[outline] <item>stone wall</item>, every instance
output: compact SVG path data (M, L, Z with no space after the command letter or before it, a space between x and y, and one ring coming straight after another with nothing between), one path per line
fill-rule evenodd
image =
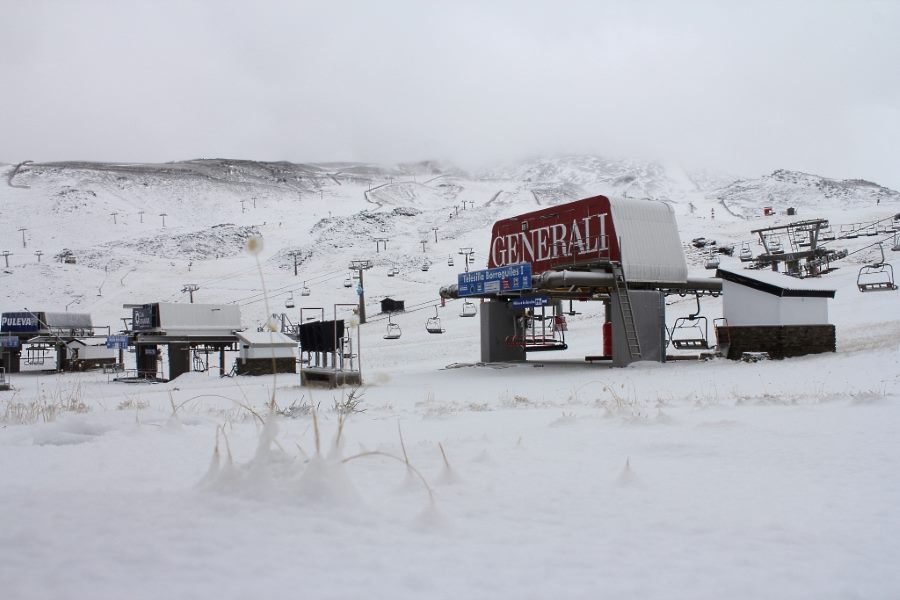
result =
M236 364L236 375L267 375L273 373L273 358L267 358L265 359L247 359L246 361L238 360ZM276 373L296 373L296 359L292 357L288 358L274 358Z
M790 325L786 326L734 326L717 328L717 338L720 346L726 349L727 359L739 360L744 352L767 352L771 358L776 359L836 351L836 331L834 325Z

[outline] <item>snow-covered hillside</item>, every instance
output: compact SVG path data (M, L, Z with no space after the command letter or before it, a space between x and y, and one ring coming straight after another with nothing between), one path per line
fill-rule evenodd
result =
M56 283L43 288L41 304L49 309L89 311L102 323L118 323L123 303L185 299L179 292L187 281L201 286L198 297L205 302L238 302L259 292L256 280L233 276L255 268L254 260L241 252L248 236L259 234L267 240L262 267L277 304L307 281L339 293L350 260L371 259L375 266L367 288L370 303L396 292L396 282L383 277L392 266L402 269L400 280L419 284L409 293L417 303L433 299L439 286L452 281L456 270L441 267L466 247L475 249L475 266L484 266L490 225L499 218L595 194L661 199L675 205L686 241L698 236L714 237L710 228L718 228L722 244L755 243L749 226L764 206L773 206L778 214L764 224L785 222L784 211L792 206L802 218L833 218L835 225L862 220L867 210L880 217L900 210L900 193L867 182L843 181L784 171L754 180L739 180L723 186L723 175L705 171L688 172L672 165L586 156L566 156L533 160L469 175L454 166L429 161L393 166L349 163L299 164L210 159L151 165L83 163L26 164L5 167L0 176L9 183L2 188L4 249L11 251L5 305L16 308L33 302L33 289L15 283L38 273ZM263 304L252 300L245 308L250 325L266 320ZM52 262L63 253L74 254L77 265ZM704 254L690 254L691 264L701 265ZM424 273L420 267L427 261L439 267ZM293 278L294 262L301 271Z
M750 231L798 219L829 218L833 226L873 222L900 213L900 194L863 181L840 182L784 170L752 181L658 163L584 156L539 159L475 173L433 161L392 166L350 163L298 164L209 159L154 165L71 163L0 165L0 232L10 265L0 270L0 312L30 310L86 312L115 333L129 304L188 300L184 284L196 283L195 302L239 304L245 326L254 330L275 313L299 323L302 308L351 317L340 305L358 301L347 267L350 260L372 260L364 279L369 322L359 328L364 386L356 392L302 389L296 376L218 378L216 368L155 385L111 383L103 373L48 374L29 364L0 395L0 575L4 598L461 598L891 598L900 587L895 557L900 553L900 464L895 441L900 412L900 292L858 293L856 271L885 241L886 259L900 272L900 252L890 252L890 233L829 242L853 253L821 280L838 291L828 310L839 340L837 353L758 363L680 360L615 369L583 360L599 352L600 306L574 302L565 351L531 356L526 364L479 365L479 319L462 317L460 300L441 307L437 292L463 269L462 249L474 249L473 268L485 267L491 225L498 219L594 194L662 199L675 208L691 274L704 277L709 250L690 246L699 235L725 244L757 244ZM406 301L407 311L392 317L403 337L388 341L378 302L386 296ZM667 322L694 311L693 297L667 297ZM721 316L722 298L703 297L701 308L709 320ZM446 333L427 334L424 321L437 313ZM258 255L244 251L252 235L264 240ZM737 254L721 257L723 266L741 269ZM76 264L54 260L69 252Z
M884 204L886 210L900 205L900 193L866 180L836 180L816 175L781 169L760 178L736 181L714 192L714 196L718 199L731 211L746 217L758 215L761 206L770 206L779 213L794 207L801 214L814 214L818 211L829 211L835 208L848 211L877 207Z

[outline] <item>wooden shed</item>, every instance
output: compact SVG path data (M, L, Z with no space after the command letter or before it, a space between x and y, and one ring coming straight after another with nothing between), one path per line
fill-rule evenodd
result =
M384 298L381 302L381 313L387 313L396 312L405 310L405 301L401 300L396 300L389 298Z

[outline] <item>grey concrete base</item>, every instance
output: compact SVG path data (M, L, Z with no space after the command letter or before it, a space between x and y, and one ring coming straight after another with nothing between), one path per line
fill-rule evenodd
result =
M526 357L524 349L520 346L511 346L507 344L507 339L515 335L515 317L522 314L522 310L513 309L509 303L491 301L480 305L480 316L481 362L487 363L498 362L524 361Z
M346 371L323 368L305 368L300 371L301 386L333 388L346 385L357 386L362 385L361 373L358 371Z
M664 294L656 291L632 290L629 295L642 356L640 360L660 362L665 362L665 346L666 339ZM619 306L619 297L614 292L611 296L612 307L611 311L613 336L613 367L623 367L635 361L630 355L624 324Z

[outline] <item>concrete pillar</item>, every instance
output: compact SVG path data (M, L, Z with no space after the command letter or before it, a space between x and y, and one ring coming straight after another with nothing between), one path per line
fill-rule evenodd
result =
M658 291L630 290L628 294L633 313L637 335L641 349L641 360L661 362L665 362L665 342L666 338L664 293ZM611 296L611 311L613 335L613 366L624 367L634 361L630 354L624 323L619 305L619 295L614 293Z
M510 346L506 339L516 334L515 318L523 314L522 310L513 309L510 303L495 301L482 303L480 313L481 343L481 362L501 362L524 361L526 357L524 349L520 346Z
M55 344L56 360L56 370L61 372L66 370L69 362L68 359L68 349L65 344L59 343Z
M169 379L172 380L185 373L190 372L191 368L190 357L190 346L187 344L168 344L169 374Z
M154 345L135 345L135 352L136 368L139 377L149 378L157 376L158 347Z
M3 348L0 354L0 358L2 358L2 365L5 369L7 373L16 373L20 372L21 352L21 347L17 348Z

